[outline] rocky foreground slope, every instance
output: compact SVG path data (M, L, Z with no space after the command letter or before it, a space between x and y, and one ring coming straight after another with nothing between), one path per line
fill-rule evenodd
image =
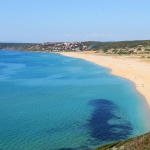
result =
M103 146L95 149L96 150L150 150L150 131L149 133L133 138L127 140L114 143L106 145Z

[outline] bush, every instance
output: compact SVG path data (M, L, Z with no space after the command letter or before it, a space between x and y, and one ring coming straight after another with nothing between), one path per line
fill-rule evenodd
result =
M119 50L114 49L116 50L112 50L112 52L116 54L118 51Z
M105 54L108 50L108 48L105 48L101 50L104 52Z
M137 50L139 51L142 50L140 46Z

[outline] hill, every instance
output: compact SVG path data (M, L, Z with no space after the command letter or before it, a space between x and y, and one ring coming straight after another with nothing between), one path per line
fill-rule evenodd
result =
M13 50L28 50L33 46L38 44L28 43L0 43L0 49Z
M49 52L54 51L80 51L93 50L98 53L99 52L106 54L119 54L117 55L124 54L128 54L126 55L135 54L150 54L150 40L140 40L138 41L128 41L110 42L104 42L94 41L76 42L55 42L37 43L0 43L0 49L13 49L17 50L36 51L45 51Z
M149 55L150 51L150 40L141 40L139 41L127 41L111 42L97 42L93 41L89 42L85 42L85 44L89 46L91 50L92 49L96 51L102 51L103 53L110 54L131 54L148 53Z

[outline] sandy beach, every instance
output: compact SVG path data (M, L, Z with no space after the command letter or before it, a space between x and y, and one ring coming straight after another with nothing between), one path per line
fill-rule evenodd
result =
M145 98L150 108L150 63L141 62L139 59L133 59L122 56L107 56L99 55L95 53L89 52L61 52L62 55L71 57L80 58L94 63L105 67L111 69L111 73L118 76L123 77L131 81L135 84L136 88Z

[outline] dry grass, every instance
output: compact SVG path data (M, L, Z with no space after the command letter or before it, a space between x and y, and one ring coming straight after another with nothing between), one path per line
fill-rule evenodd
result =
M96 150L150 150L150 131L149 133L133 138L125 141L121 141L116 143L109 144L95 149Z

